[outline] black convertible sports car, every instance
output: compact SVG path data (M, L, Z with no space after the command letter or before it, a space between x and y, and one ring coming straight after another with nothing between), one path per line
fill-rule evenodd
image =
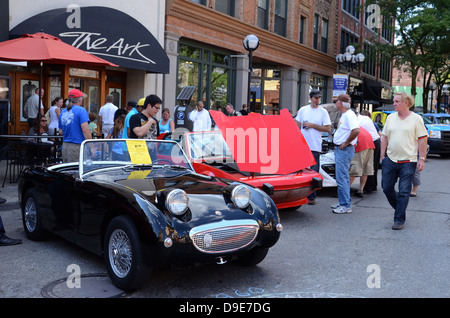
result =
M152 268L173 264L183 266L195 263L217 262L221 264L234 259L245 265L256 265L264 259L269 249L278 241L282 228L276 206L269 195L258 189L235 181L202 175L195 173L181 148L174 141L103 139L85 141L81 146L79 162L59 164L47 167L40 166L27 169L20 177L18 190L21 204L24 227L27 237L32 240L41 240L48 232L52 232L97 254L103 255L109 276L116 286L125 290L135 290L148 281Z

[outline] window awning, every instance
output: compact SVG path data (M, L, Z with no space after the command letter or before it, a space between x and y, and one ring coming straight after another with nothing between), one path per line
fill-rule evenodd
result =
M169 59L164 50L151 32L138 21L132 17L120 11L105 7L93 6L95 7L80 7L80 14L63 8L50 10L36 15L22 22L10 31L10 39L19 37L26 33L44 32L58 37L64 42L122 67L143 70L152 73L169 73Z

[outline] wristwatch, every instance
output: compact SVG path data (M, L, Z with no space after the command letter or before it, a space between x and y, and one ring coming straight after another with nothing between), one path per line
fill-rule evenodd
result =
M419 159L425 161L427 159L424 157L419 157Z

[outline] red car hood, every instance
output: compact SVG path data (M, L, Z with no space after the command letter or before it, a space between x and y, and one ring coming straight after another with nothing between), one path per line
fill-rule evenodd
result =
M240 170L265 174L288 174L306 168L315 164L315 161L310 149L294 120L287 109L282 109L279 115L266 115L251 113L246 116L237 116L229 117L221 112L210 110L211 115L222 134Z

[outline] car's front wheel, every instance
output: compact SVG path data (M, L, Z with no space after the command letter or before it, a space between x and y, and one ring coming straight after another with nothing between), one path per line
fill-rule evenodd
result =
M142 249L142 245L136 228L131 219L127 216L122 215L115 218L110 222L107 228L104 239L104 251L105 263L110 278L115 286L121 289L129 291L137 289L147 282L152 270L144 261L144 255Z
M31 188L25 193L22 205L22 221L26 236L31 240L40 240L46 237L47 231L42 227L41 222L41 213L39 205L38 196L35 189Z

